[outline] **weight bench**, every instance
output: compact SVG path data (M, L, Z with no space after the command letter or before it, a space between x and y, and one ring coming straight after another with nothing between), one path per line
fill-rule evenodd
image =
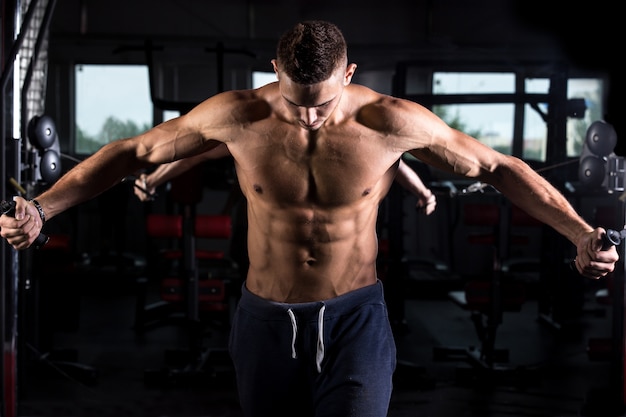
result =
M228 239L231 234L231 217L226 215L191 215L189 210L183 215L149 214L146 221L147 232L150 237L172 239L180 244L159 250L157 258L162 275L160 279L159 301L146 305L147 278L143 279L143 290L137 296L135 330L141 333L152 327L174 324L188 330L188 348L165 351L165 360L170 365L165 368L144 370L144 378L148 385L178 384L198 381L202 377L216 375L218 369L227 369L226 373L231 373L232 369L225 345L217 349L204 347L204 340L209 334L207 328L209 324L227 330L230 325L231 312L236 304L230 285L235 283L239 276L237 265L221 250L200 249L196 247L196 239ZM210 359L212 364L206 367Z
M512 278L512 273L519 268L524 271L539 269L539 260L531 257L519 257L507 256L512 246L528 245L529 237L525 234L511 234L513 227L520 226L524 228L541 226L541 223L529 216L521 210L503 201L499 203L467 203L463 205L463 220L465 225L486 227L489 231L485 233L470 233L467 237L469 245L485 245L489 248L492 261L491 269L478 277L474 276L467 280L463 289L449 292L447 297L457 305L469 312L478 338L478 345L472 344L466 346L436 346L433 350L433 358L437 361L462 360L470 364L470 376L490 376L515 374L518 370L512 370L503 365L509 361L508 349L496 348L496 339L497 331L503 321L503 313L520 311L526 299L526 288L524 283Z
M495 342L497 329L502 323L502 313L507 312L519 312L525 300L525 286L519 282L499 283L495 284L490 281L468 281L463 290L450 292L448 295L451 301L465 310L469 311L481 347L471 345L466 347L435 347L435 360L449 360L453 359L470 361L472 365L492 370L498 363L504 363L509 361L508 349L496 349Z
M208 249L188 248L194 252L186 262L185 246L184 219L183 215L149 214L146 220L146 228L149 239L173 239L181 244L161 249L157 252L157 259L153 259L160 271L160 300L152 303L146 304L148 278L141 277L139 295L137 299L134 329L140 332L152 326L168 324L174 322L201 319L203 315L214 313L228 313L232 307L226 290L230 281L237 278L237 265L227 257L223 250ZM231 218L227 215L195 215L192 221L193 225L191 240L204 239L229 239L231 234ZM198 272L198 278L193 278L194 270Z

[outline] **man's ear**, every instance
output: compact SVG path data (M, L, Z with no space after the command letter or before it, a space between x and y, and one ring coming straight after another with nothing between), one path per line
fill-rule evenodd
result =
M346 86L350 84L353 76L356 70L357 66L355 63L352 63L347 66L344 78L344 86Z
M277 63L276 59L272 59L271 62L271 63L273 67L273 69L277 76L278 76L278 70Z

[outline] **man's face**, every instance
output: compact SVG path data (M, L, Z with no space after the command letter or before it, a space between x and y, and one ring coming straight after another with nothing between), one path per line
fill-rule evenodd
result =
M355 67L353 63L347 69L343 68L336 70L330 78L322 82L311 85L305 85L299 84L293 81L284 73L279 70L274 64L279 82L279 89L288 110L298 124L305 129L313 131L318 129L322 126L332 113L339 103L343 90L350 82Z

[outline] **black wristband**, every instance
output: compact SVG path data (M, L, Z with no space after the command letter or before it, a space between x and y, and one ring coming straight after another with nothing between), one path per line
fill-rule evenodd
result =
M30 200L30 202L34 205L38 212L41 220L42 221L42 225L46 223L46 218L43 209L38 201L34 199Z

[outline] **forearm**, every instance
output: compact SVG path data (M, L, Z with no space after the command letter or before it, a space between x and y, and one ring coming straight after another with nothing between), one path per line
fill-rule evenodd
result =
M414 171L405 163L402 160L398 166L398 170L395 178L399 185L400 185L413 195L420 197L428 198L432 193L430 189L425 185L415 171Z
M487 180L500 191L514 204L542 222L550 226L574 244L578 245L581 235L594 230L575 210L568 200L555 187L525 164L516 158L510 158L510 165L497 171L497 179L493 181Z
M109 144L81 163L76 166L63 176L46 191L36 198L41 205L45 213L46 219L50 219L67 209L97 196L118 183L125 177L148 165L136 158L134 148L128 144L126 140L120 140Z
M416 207L421 210L427 215L429 215L436 209L436 197L432 192L422 181L418 174L401 159L398 168L395 179L401 186L417 198L417 202Z
M145 177L147 189L153 189L176 177L196 165L208 159L205 153L176 161L171 163L159 165L154 171Z

